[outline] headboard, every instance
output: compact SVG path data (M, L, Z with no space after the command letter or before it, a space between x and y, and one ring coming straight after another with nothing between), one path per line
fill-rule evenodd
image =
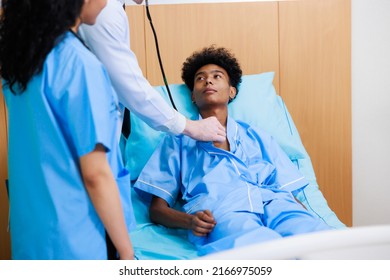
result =
M319 185L330 206L347 226L352 226L352 165L351 132L351 25L351 7L350 0L303 0L299 1L269 1L226 3L150 5L150 12L157 35L165 72L169 83L181 83L180 70L183 62L192 52L210 44L214 44L230 48L240 61L244 74L254 74L271 71L275 72L274 86L285 102L301 135L302 141L312 161ZM132 49L136 52L141 67L145 75L153 85L163 85L153 35L143 6L127 6L126 10L130 21Z

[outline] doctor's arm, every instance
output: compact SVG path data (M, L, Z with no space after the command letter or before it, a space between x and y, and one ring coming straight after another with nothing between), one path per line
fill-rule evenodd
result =
M131 242L128 234L120 199L118 188L115 180L107 161L105 148L101 144L97 144L94 151L85 155L80 158L81 171L85 186L88 193L95 208L120 256L120 259L134 259L134 254Z
M151 221L172 228L180 228L192 230L193 234L197 236L205 236L212 231L216 223L212 214L209 210L199 211L193 215L182 212L169 207L168 203L163 199L157 196L153 196L149 211Z
M79 31L84 38L91 49L99 59L105 66L117 93L120 103L126 107L149 125L156 130L168 132L175 134L184 134L201 141L224 141L226 134L225 129L218 121L215 117L194 121L188 119L180 113L172 108L158 92L154 89L143 75L134 52L130 48L130 43L128 39L128 22L125 12L121 9L115 10L113 5L108 4L98 17L95 25L91 26L83 25Z

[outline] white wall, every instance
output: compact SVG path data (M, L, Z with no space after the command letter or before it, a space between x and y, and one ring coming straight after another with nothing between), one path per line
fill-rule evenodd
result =
M390 224L390 0L352 0L352 122L353 156L353 226L377 224Z
M378 224L390 224L390 82L390 0L351 0L352 6L352 133L353 179L353 225L358 226ZM238 2L267 1L271 0L230 0L226 1L220 0L215 1L209 0L184 0L180 1L170 0L150 0L148 4L165 4L219 2ZM126 0L126 4L135 4L130 0Z

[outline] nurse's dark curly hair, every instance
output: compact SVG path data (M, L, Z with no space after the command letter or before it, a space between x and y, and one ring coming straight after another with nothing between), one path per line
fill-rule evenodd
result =
M238 87L241 82L242 72L241 68L237 60L234 56L228 49L221 47L210 46L202 49L202 50L195 52L189 57L186 60L183 64L181 77L184 82L191 91L193 90L194 86L194 81L195 75L198 70L205 65L210 64L214 64L220 66L228 73L230 85L236 88L237 92L236 97L238 93Z
M75 24L76 20L80 15L84 0L2 0L2 6L3 10L0 19L0 75L6 82L15 95L19 90L14 90L17 88L24 91L32 76L42 71L44 61L47 55L58 42L61 35Z

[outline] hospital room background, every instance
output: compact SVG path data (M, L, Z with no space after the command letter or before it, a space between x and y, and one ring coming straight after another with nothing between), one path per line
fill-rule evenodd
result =
M341 79L343 89L340 96L328 94L326 80L314 96L327 104L320 104L319 108L324 113L319 120L326 128L332 142L327 146L327 134L322 135L323 139L313 136L313 129L321 124L306 122L300 114L301 107L307 105L296 97L283 94L287 71L281 62L276 66L280 69L263 69L269 71L276 71L274 83L276 90L283 98L301 135L302 141L312 160L318 183L331 208L342 222L349 227L384 225L390 225L390 184L388 179L390 154L390 32L390 0L348 0L234 1L188 0L174 1L153 0L149 2L152 13L163 6L183 4L187 5L210 4L222 5L240 1L239 5L247 5L251 2L266 2L276 5L279 17L285 16L293 22L277 20L275 37L281 44L276 53L277 57L284 58L287 47L283 44L295 35L292 27L298 20L290 15L300 17L308 17L302 12L307 4L311 13L321 9L326 14L338 17L337 21L328 20L328 25L318 22L317 17L313 17L313 26L322 26L321 33L310 33L311 24L305 23L307 28L303 28L308 36L328 38L326 33L338 30L340 39L332 42L331 52L320 61L335 60L329 69L344 76ZM11 254L8 227L8 199L5 183L7 176L7 114L2 94L0 94L0 259L10 259ZM167 48L176 44L180 46L180 38L169 37L173 33L164 27L157 11L155 23L163 55L167 53ZM135 43L134 50L139 58L141 67L147 68L145 60L149 52L155 53L154 45L143 46ZM154 86L162 85L162 81L155 73L160 75L157 62L148 60L149 77ZM149 26L145 24L145 33L140 33L139 18L131 19L132 42L148 33ZM127 14L137 17L142 6L134 6L133 1L127 1ZM245 20L256 21L255 17L249 18L239 13L233 21ZM262 25L261 32L273 33L272 29ZM329 120L325 113L334 114L338 119ZM250 68L244 69L244 74L256 74ZM169 54L162 62L169 68ZM334 24L339 22L344 26L341 31ZM252 58L238 57L245 62ZM250 36L243 41L251 44ZM163 41L176 40L165 45ZM181 83L175 78L169 82ZM314 71L320 70L323 65L319 65ZM295 57L297 63L303 57ZM196 32L190 36L201 36ZM238 47L232 51L239 53ZM180 69L175 65L176 73ZM310 41L311 37L302 39ZM325 47L330 45L324 41ZM150 67L157 68L150 71Z

